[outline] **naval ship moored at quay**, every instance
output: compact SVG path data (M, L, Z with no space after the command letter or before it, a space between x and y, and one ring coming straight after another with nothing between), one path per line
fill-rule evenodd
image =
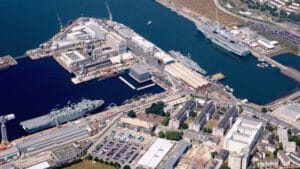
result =
M20 124L27 133L31 133L56 126L58 126L69 121L75 120L93 111L94 111L102 105L103 105L104 101L102 100L92 100L82 99L82 101L77 103L77 104L73 103L66 106L60 109L57 109L53 110L48 114L40 116L35 118L20 122Z
M217 22L213 22L208 20L203 19L200 23L196 23L197 28L205 37L209 39L217 45L227 50L228 51L240 56L246 56L251 53L250 52L249 48L243 43L235 39L225 27L221 24Z

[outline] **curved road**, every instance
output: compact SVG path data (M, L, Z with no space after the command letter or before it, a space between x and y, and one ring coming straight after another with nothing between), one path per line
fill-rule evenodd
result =
M242 16L232 12L226 8L221 5L219 1L220 0L214 0L214 4L216 5L218 9L229 15L233 16L246 21L258 22L264 24L271 26L273 25L274 27L274 25L283 30L290 32L292 34L298 35L296 34L299 34L294 31L287 29L276 22L268 20L269 23L267 23L267 22L263 20L259 20L247 17ZM269 24L271 23L272 25Z

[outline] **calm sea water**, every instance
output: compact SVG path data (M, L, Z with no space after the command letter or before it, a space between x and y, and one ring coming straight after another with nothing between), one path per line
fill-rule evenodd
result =
M178 50L185 54L190 54L194 60L210 74L221 72L227 76L223 83L234 88L236 97L246 98L250 101L260 104L264 104L300 88L300 84L282 75L277 69L271 68L262 69L256 66L257 60L252 56L240 58L226 52L205 39L196 29L194 24L162 6L152 0L108 0L114 19L128 26L166 51L171 50ZM57 104L63 105L69 100L76 101L83 97L90 98L102 98L109 102L121 102L127 98L139 94L131 91L121 82L117 79L112 79L101 82L95 81L76 86L72 85L69 80L71 76L50 59L31 61L27 59L21 61L19 65L8 71L0 74L0 84L1 94L0 114L16 113L17 119L9 123L9 132L17 131L15 135L9 134L10 138L19 137L21 133L17 122L30 118L38 114L43 114ZM22 55L28 49L34 48L57 33L59 29L59 23L56 15L60 15L63 24L80 16L99 17L108 17L105 7L105 0L1 0L0 7L1 24L0 31L0 55L10 54L14 56ZM144 92L157 92L162 89L152 89ZM146 24L150 19L153 23L149 26Z
M294 68L300 71L300 57L289 53L285 53L287 54L283 54L273 57L273 59L283 64Z

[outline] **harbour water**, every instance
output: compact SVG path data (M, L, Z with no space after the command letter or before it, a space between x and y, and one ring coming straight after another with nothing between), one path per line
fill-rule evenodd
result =
M18 122L49 113L51 109L57 108L57 106L61 107L66 105L68 101L75 103L79 102L83 98L94 100L97 99L102 99L106 103L97 110L101 110L106 107L111 103L114 103L118 105L122 104L126 99L131 98L148 93L154 93L163 92L162 88L155 86L139 91L133 90L116 77L100 81L96 80L76 85L73 84L70 79L72 76L51 58L49 58L33 61L27 58L19 61L18 65L0 73L0 89L1 91L0 114L5 114L14 113L17 118L7 123L8 135L10 139L17 138L25 134Z
M197 31L194 24L152 0L108 0L113 15L113 19L128 26L166 51L173 50L180 51L185 55L190 54L195 61L210 74L222 72L227 78L222 82L235 90L234 94L241 99L246 98L253 103L264 104L298 89L300 84L280 74L279 70L270 67L262 69L255 65L259 62L252 56L241 58L227 52L213 44ZM117 104L141 92L160 92L160 88L151 88L138 92L131 89L117 78L109 79L100 82L94 81L75 86L70 81L70 75L51 59L44 59L36 61L25 59L12 69L0 74L0 114L16 113L16 119L8 123L9 137L14 138L23 135L17 122L46 113L57 104L64 105L69 100L75 102L84 97L90 99L103 99L108 103L113 102ZM108 17L105 5L105 0L54 0L29 0L25 1L17 0L3 0L0 5L1 26L0 31L0 56L7 54L18 56L23 54L26 50L34 48L51 37L59 31L59 23L57 18L58 14L64 24L80 16L99 17ZM153 21L151 25L146 25L149 20ZM15 135L9 134L17 131Z
M300 57L289 53L285 54L283 54L273 57L273 59L281 63L281 64L285 64L284 65L292 67L298 70L299 72L300 70Z

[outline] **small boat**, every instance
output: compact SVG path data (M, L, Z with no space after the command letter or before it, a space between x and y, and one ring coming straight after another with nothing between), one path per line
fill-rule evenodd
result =
M150 19L147 23L147 25L151 25L152 23L152 21Z

